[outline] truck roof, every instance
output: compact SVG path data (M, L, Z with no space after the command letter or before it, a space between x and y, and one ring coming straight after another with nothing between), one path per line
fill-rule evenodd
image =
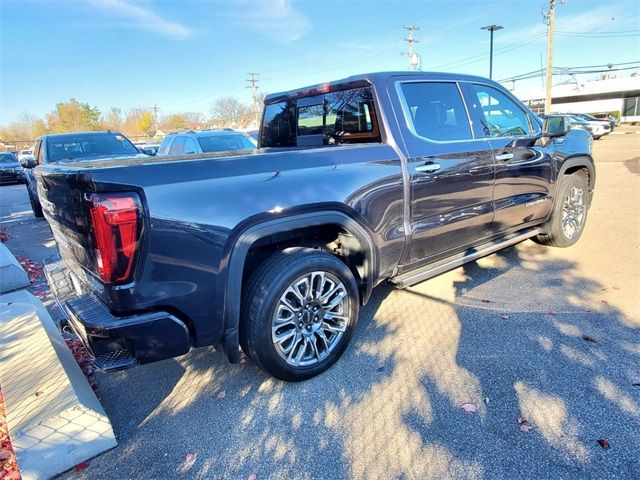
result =
M351 88L358 88L380 83L385 84L390 77L398 76L411 77L416 77L416 79L454 80L477 81L497 83L486 78L472 75L442 72L406 71L388 71L384 72L374 72L355 75L338 80L326 82L292 90L270 94L265 97L264 103L267 105L297 98L325 93L336 90L341 90Z

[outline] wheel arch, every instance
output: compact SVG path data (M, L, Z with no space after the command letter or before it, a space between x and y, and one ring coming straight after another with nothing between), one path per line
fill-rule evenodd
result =
M558 179L565 175L571 174L581 169L586 169L588 173L589 189L592 193L595 187L596 175L595 167L593 158L591 156L583 155L570 157L564 160L561 165L558 174Z
M244 229L237 237L232 247L227 269L227 275L224 299L224 323L223 346L225 352L231 362L239 362L239 325L244 271L248 253L253 245L260 240L275 234L314 227L320 227L330 225L337 225L353 237L352 248L355 244L362 253L362 265L358 272L360 277L359 285L362 304L367 303L376 280L378 263L376 256L376 250L371 236L367 229L351 216L339 211L319 211L284 217L259 223Z

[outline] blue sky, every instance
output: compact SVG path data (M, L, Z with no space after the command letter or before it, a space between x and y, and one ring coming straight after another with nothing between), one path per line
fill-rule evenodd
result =
M547 49L541 12L548 0L475 1L251 0L0 0L0 124L10 122L26 111L40 116L71 96L106 111L111 105L125 109L159 104L161 114L182 111L199 111L209 115L211 103L217 98L232 95L249 102L250 94L244 81L246 72L260 72L260 90L268 93L326 81L368 71L407 69L407 57L400 54L405 48L403 24L421 25L417 50L423 59L423 70L439 70L488 75L489 33L479 28L490 23L505 26L495 34L494 79L500 79L540 68L540 53ZM572 35L557 35L554 64L566 67L640 61L640 1L567 0L557 5L556 30ZM600 32L598 37L575 34ZM605 32L627 32L616 36Z

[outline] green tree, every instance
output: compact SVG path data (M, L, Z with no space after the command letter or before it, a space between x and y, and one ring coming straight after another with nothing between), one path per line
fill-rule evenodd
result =
M73 98L68 102L64 103L58 103L53 111L47 114L47 119L48 129L52 132L57 133L98 130L101 129L100 116L100 112L97 107L92 107L86 103L81 103L77 100Z
M150 111L145 110L142 113L136 123L136 130L139 135L147 137L151 137L155 130L154 127L154 118Z

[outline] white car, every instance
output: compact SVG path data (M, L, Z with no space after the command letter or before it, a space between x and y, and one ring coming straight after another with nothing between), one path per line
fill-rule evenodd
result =
M26 157L33 157L33 151L28 149L24 149L26 150L20 150L18 154L18 159L19 161L23 161L25 158Z

